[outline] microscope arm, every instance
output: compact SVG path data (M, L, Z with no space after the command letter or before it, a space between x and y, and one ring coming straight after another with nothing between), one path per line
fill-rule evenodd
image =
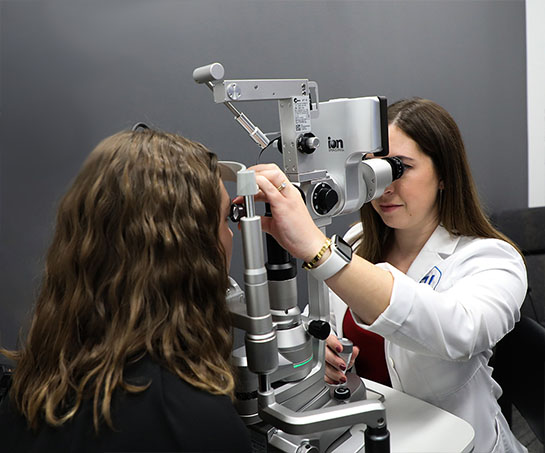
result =
M260 418L286 433L294 435L305 435L317 432L324 431L346 426L362 424L367 425L364 434L365 440L364 444L366 453L390 453L390 435L386 425L384 405L379 401L373 401L367 400L348 403L344 405L329 407L303 412L296 412L273 401L269 403L270 395L259 394L261 404L265 403L259 410ZM339 447L344 448L344 444Z
M269 139L246 115L234 106L232 102L264 100L285 100L297 96L310 96L310 106L316 116L319 107L318 100L318 88L316 83L307 79L262 79L224 80L225 69L220 63L214 63L194 69L193 78L197 83L206 85L213 91L215 103L222 103L234 114L234 118L247 132L255 143L263 149L269 145Z
M386 427L386 418L385 409L383 403L379 401L364 400L340 405L302 412L296 412L284 406L274 402L259 408L259 415L265 421L287 433L292 434L307 434L357 424L363 423L372 428L382 428Z

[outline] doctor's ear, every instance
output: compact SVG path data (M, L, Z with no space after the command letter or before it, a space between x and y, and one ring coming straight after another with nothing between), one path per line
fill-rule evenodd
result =
M444 187L444 183L441 179L439 182L439 190L444 190L445 186Z

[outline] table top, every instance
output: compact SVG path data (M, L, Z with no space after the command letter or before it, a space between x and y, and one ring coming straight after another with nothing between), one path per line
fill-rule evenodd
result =
M465 453L472 451L473 447L474 431L471 425L463 419L423 401L399 391L369 380L363 379L368 391L368 399L380 398L380 394L384 395L384 404L386 409L387 425L390 432L390 444L392 453Z

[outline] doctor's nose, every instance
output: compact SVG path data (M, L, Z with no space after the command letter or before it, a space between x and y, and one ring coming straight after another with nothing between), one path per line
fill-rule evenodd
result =
M394 186L395 182L392 182L391 184L386 187L383 193L383 195L388 195L394 192Z

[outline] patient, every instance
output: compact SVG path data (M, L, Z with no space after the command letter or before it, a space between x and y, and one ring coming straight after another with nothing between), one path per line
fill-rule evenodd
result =
M231 404L235 384L229 360L231 350L230 321L225 299L233 235L228 225L229 198L221 180L216 156L202 145L182 137L143 127L106 137L92 152L59 205L55 234L47 254L43 279L26 340L19 351L0 351L17 364L9 394L0 405L0 437L3 449L10 452L46 451L69 452L250 451L249 434Z

